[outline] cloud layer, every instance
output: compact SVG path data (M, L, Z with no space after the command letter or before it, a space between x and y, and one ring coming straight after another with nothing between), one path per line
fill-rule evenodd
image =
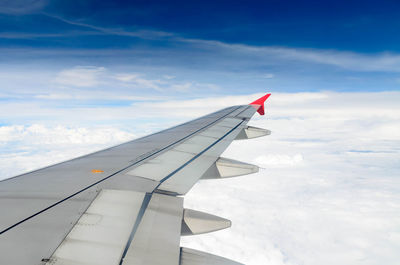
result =
M272 135L257 139L233 142L223 156L256 164L262 167L258 174L231 179L216 181L209 180L198 183L185 198L186 207L213 213L230 219L234 222L231 229L204 235L183 238L183 245L225 256L250 264L318 265L323 264L396 264L400 257L398 251L400 247L400 160L400 117L400 92L362 93L346 93L320 92L316 93L274 93L268 100L266 117L255 116L250 125L272 129ZM137 131L127 130L126 125L101 126L92 121L85 126L67 127L43 121L33 125L1 125L0 130L1 159L0 168L3 177L56 162L127 140L135 136L161 129L174 123L199 116L229 105L248 103L259 95L234 96L178 101L166 101L152 102L152 109L147 109L149 102L140 102L121 109L108 107L92 109L92 115L96 116L111 112L127 122L131 114L146 115L147 122L142 126L140 121L129 122L129 127ZM73 112L62 115L71 115L76 119L86 119ZM162 123L148 123L153 117Z
M114 128L99 127L95 128L55 126L46 126L42 124L34 124L32 125L10 125L0 126L0 179L22 173L52 164L63 161L123 142L133 139L135 135L131 133Z
M186 207L207 211L233 220L233 229L182 240L185 245L228 256L249 264L382 264L396 264L399 257L397 250L400 246L399 223L400 193L399 164L400 140L398 132L400 128L400 112L395 102L399 95L357 93L351 94L318 93L308 95L296 94L274 95L269 99L266 118L255 117L251 125L272 129L272 135L261 139L234 142L223 156L258 164L264 168L258 174L218 182L204 181L196 185L185 199Z

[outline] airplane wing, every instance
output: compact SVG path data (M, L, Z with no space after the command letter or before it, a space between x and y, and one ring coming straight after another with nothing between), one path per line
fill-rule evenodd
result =
M199 179L214 179L237 176L257 172L259 167L230 159L219 157L233 140L253 138L269 134L268 130L245 125L257 110L262 116L264 112L264 103L270 93L248 105L233 106L166 130L97 152L1 181L0 182L0 264L9 265L95 265L159 265L240 264L232 261L195 250L180 247L180 237L210 232L229 227L232 223L226 219L191 209L184 209L183 204L184 196Z

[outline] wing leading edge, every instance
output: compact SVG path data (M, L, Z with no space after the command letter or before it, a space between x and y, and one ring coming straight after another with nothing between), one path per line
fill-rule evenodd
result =
M0 220L0 263L18 265L35 264L108 264L112 265L161 264L168 265L189 264L239 264L198 251L180 248L180 235L194 235L226 228L231 224L229 220L183 207L183 197L199 179L212 179L238 176L257 172L259 167L220 156L233 140L249 139L270 134L268 130L247 126L247 123L256 111L264 115L264 103L270 93L247 105L233 106L161 132L104 150L6 180L0 182L0 209L7 213ZM25 250L22 255L20 248Z

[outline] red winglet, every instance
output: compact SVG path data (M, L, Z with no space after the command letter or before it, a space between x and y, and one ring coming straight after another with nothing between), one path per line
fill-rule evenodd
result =
M257 109L257 111L260 115L264 115L265 113L264 107L264 103L268 98L271 94L267 94L262 97L249 104L250 105L251 105Z

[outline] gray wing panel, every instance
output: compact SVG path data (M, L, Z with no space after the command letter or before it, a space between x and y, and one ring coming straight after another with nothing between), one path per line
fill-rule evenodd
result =
M42 169L5 180L0 182L0 209L2 213L0 220L0 264L13 264L17 265L34 264L41 264L41 259L49 258L88 207L101 189L121 189L145 192L152 192L160 183L156 180L148 179L130 175L126 173L149 160L168 151L179 144L203 131L207 128L227 117L238 113L247 108L246 106L238 106L225 109L179 126L111 148ZM91 170L96 170L94 174Z
M95 190L90 190L85 193L78 195L72 199L64 202L62 207L54 207L20 224L0 235L0 264L25 265L31 264L36 265L43 264L40 260L49 258L81 215L86 209L96 195ZM7 215L6 209L2 214L1 218Z

